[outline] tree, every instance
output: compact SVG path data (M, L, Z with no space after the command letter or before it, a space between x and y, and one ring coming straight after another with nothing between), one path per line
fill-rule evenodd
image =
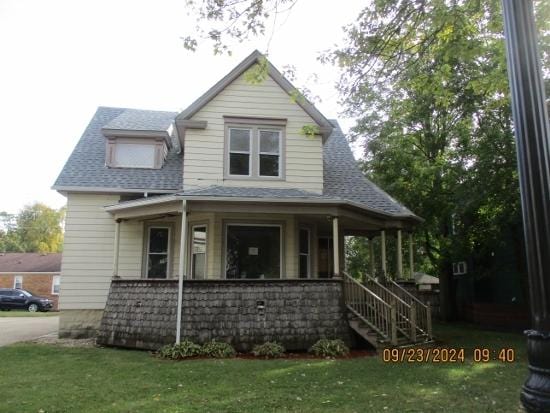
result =
M63 244L63 230L62 226L65 212L64 208L57 210L51 208L41 203L36 203L32 205L25 206L21 212L15 216L10 216L4 212L0 213L0 218L2 218L2 223L0 231L0 250L7 252L60 252Z
M360 14L356 22L346 28L347 39L344 45L323 55L321 61L336 65L343 72L338 86L345 115L358 119L351 136L362 141L364 149L363 169L370 178L426 220L417 230L416 241L423 268L441 276L442 288L449 304L451 263L469 257L480 277L491 277L501 271L494 254L511 245L517 274L524 274L520 205L503 36L503 24L499 0L373 0ZM550 78L550 2L535 1L544 75L548 86ZM215 16L231 16L221 12L230 2L214 1L212 15L202 19L207 23ZM365 257L366 250L360 242L350 243L354 263ZM261 14L249 14L253 19L266 21ZM226 32L230 37L243 38L239 32Z

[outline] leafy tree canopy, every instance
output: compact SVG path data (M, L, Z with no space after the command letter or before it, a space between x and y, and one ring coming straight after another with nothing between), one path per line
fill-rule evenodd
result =
M10 215L4 212L0 212L0 251L5 252L61 252L63 243L63 229L62 227L65 213L65 209L56 210L40 203L25 206L18 215Z

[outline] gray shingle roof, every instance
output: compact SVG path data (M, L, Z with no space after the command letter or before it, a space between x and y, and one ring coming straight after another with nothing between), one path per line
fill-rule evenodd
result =
M119 188L125 190L152 191L174 191L182 189L183 172L182 167L182 156L176 153L176 149L171 149L162 168L156 169L106 168L105 163L105 139L102 133L101 129L112 122L120 127L123 123L150 130L168 125L178 113L149 111L119 108L99 107L83 134L61 172L54 185L54 189L63 188ZM140 121L136 120L141 117Z
M132 130L147 131L166 131L174 120L176 113L172 112L140 110L134 109L126 109L113 119L103 126L103 128L108 129Z
M170 151L162 168L158 170L145 169L107 168L105 164L105 142L101 129L105 127L138 130L165 130L178 113L141 110L99 107L55 183L53 187L106 188L136 189L142 191L176 191L182 189L183 172L182 167L182 156L176 153L174 149ZM213 186L183 192L179 194L186 195L221 197L291 198L313 198L351 201L382 212L397 215L414 215L407 209L365 177L354 158L346 139L336 121L331 121L335 127L332 133L324 145L323 153L324 173L324 187L322 195L297 189L255 188L220 186Z
M323 155L324 177L324 187L323 194L327 196L348 200L367 205L371 208L377 209L388 213L402 215L412 215L412 212L399 203L364 176L358 165L354 157L350 147L337 122L331 121L335 127L330 137L324 145Z
M325 198L323 195L298 189L286 188L260 188L242 187L220 186L208 186L210 187L179 192L178 195L193 196L229 197L258 198Z

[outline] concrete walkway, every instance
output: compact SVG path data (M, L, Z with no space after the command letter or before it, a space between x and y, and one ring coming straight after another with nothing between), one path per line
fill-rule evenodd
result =
M49 316L45 317L0 317L0 347L22 341L32 340L44 335L57 332L59 324L59 316Z

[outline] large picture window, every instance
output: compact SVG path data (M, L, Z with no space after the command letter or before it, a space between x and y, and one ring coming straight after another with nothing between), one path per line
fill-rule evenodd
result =
M255 225L229 224L226 229L226 278L231 279L248 279L281 278L282 259L281 254L281 227L278 225Z
M167 278L168 274L169 260L170 234L170 227L149 227L148 230L147 257L147 270L146 274L147 278Z
M281 127L265 126L261 125L255 126L236 126L227 126L227 144L225 177L228 178L279 179L283 178L284 155L283 128Z

